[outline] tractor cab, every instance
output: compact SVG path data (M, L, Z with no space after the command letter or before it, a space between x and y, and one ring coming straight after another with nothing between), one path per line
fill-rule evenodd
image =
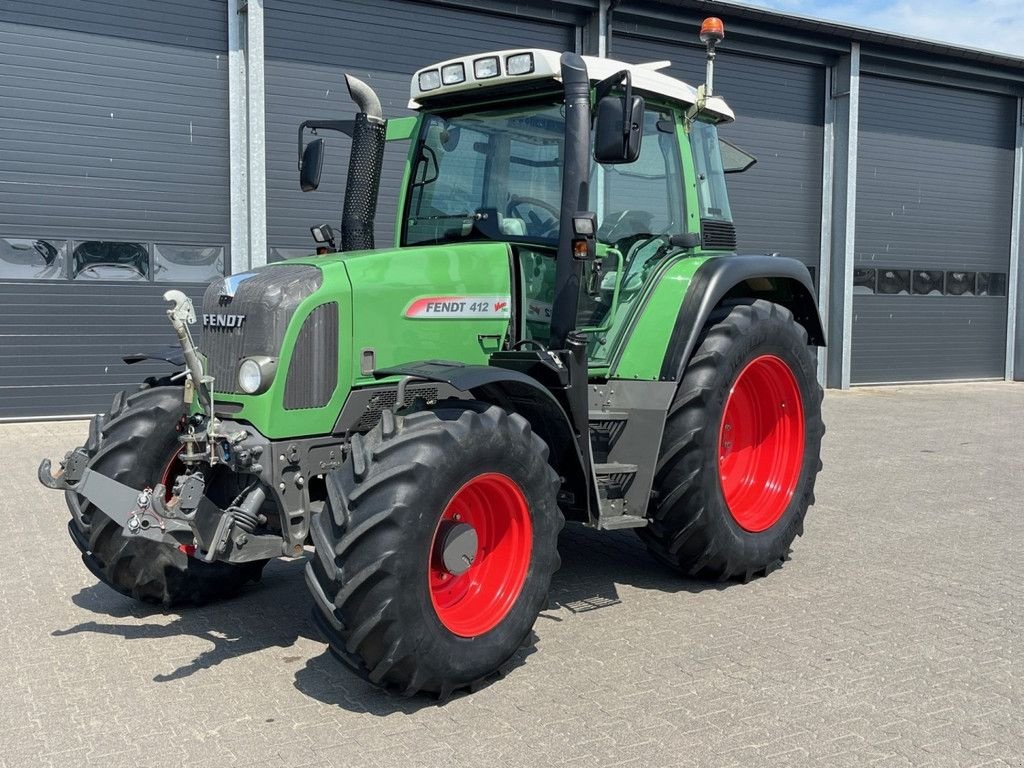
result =
M581 274L574 327L588 334L590 367L606 366L626 316L660 264L672 253L731 250L729 236L705 244L701 233L706 226L718 233L733 231L716 125L734 119L727 104L659 71L669 62L634 65L607 59L582 57L590 87L601 103L592 116L590 143L593 148L582 171L586 199L567 212L562 205L565 164L566 108L559 53L536 49L497 51L440 62L421 69L411 79L409 107L420 113L408 133L410 147L396 226L396 244L401 247L488 242L508 243L517 309L509 342L549 345L556 289L557 255L561 231L572 226L572 213L592 212L596 223L590 257L578 260ZM320 143L304 144L300 128L300 148L316 150L300 160L300 168L320 168ZM306 122L303 127L334 127ZM303 187L315 188L318 178Z
M418 131L410 152L408 180L398 225L401 246L483 240L508 242L522 302L515 341L550 342L559 234L572 217L563 216L561 203L565 147L565 106L558 53L544 50L509 50L451 59L419 70L412 78L410 107L421 112ZM635 65L608 59L581 57L599 105L593 115L590 143L594 150L585 167L586 210L595 214L594 257L582 260L580 286L574 327L588 334L588 362L593 368L607 365L623 320L663 259L681 249L700 249L702 220L714 220L720 228L732 227L716 124L734 119L731 110L720 97L703 98L694 88L659 71L669 62Z

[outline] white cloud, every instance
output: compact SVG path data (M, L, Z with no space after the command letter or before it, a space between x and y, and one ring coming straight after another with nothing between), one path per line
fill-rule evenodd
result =
M848 23L858 26L914 37L949 43L976 49L998 51L1024 58L1024 3L1019 0L868 0L864 2L840 2L836 0L741 0L742 4L757 5L800 15Z

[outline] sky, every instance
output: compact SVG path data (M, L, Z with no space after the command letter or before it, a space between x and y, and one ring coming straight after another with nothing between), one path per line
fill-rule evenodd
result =
M1024 0L847 0L739 0L741 4L759 6L794 14L847 23L858 26L979 49L1002 52L1024 58Z

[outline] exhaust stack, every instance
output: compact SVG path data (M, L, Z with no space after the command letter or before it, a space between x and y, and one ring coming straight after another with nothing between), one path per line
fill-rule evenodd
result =
M341 227L341 247L342 251L374 249L374 226L385 142L386 123L379 98L367 84L355 77L346 74L346 83L351 97L359 109L354 121Z

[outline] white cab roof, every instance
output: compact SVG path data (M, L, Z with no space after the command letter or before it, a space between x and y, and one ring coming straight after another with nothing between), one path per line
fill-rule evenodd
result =
M549 79L560 80L560 53L542 49L510 49L470 55L440 62L417 71L412 77L409 109L422 109L429 106L436 97L513 83ZM631 64L611 59L583 56L591 81L601 81L624 69L630 71L633 90L642 94L661 97L686 105L693 105L697 99L697 91L693 86L659 71L669 66L670 62L665 61L642 64ZM420 88L422 74L440 71L451 66L456 73L461 63L465 79L449 85L441 85L425 90ZM710 114L719 122L734 121L734 113L722 98L714 96L707 100L704 112ZM528 73L511 75L506 72L507 59L525 54L533 54L533 71ZM474 62L495 57L499 63L499 74L478 80L474 74Z

